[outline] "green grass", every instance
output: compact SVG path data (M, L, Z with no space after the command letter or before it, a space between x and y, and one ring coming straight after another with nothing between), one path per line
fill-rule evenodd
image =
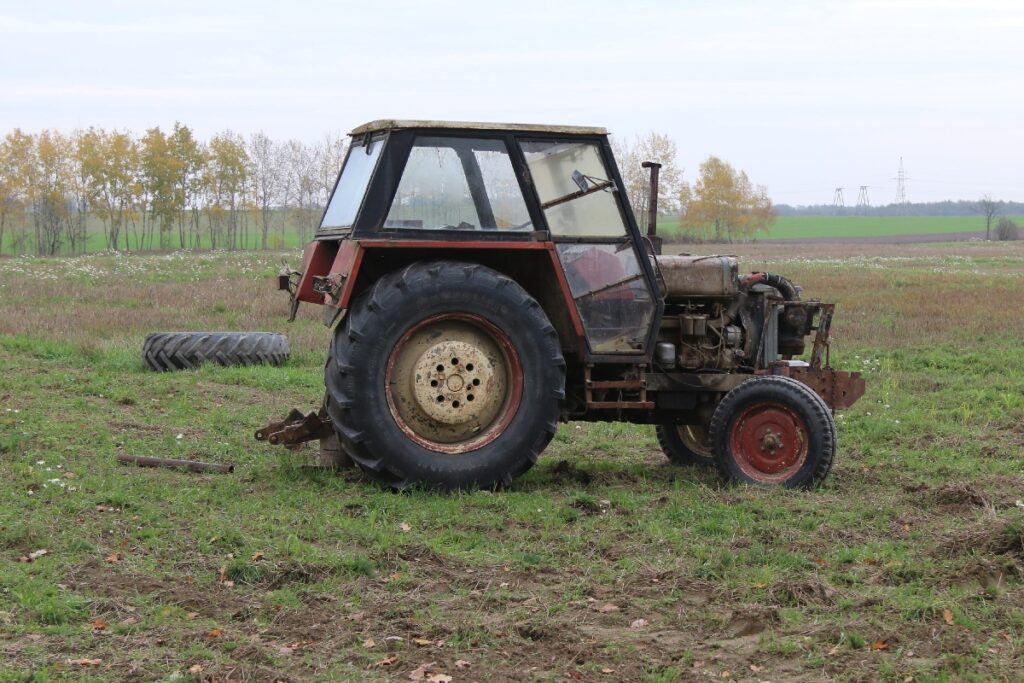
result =
M759 239L802 239L828 237L871 237L901 235L953 233L985 230L984 218L980 216L965 216L961 217L947 216L923 217L913 216L893 217L839 216L778 216L768 232L759 234ZM659 220L659 232L663 227L666 235L679 233L678 218L667 217ZM1024 217L1010 217L1019 224L1024 224Z
M838 463L822 489L808 493L722 487L712 471L669 466L648 427L623 424L563 424L541 462L508 490L450 495L388 493L355 472L329 473L302 467L313 454L274 449L252 441L252 430L294 406L308 408L319 399L328 333L307 308L292 327L283 322L286 305L271 289L282 254L162 256L0 260L0 681L225 680L404 680L427 662L457 680L724 680L872 680L1016 680L1024 662L1024 564L1021 453L1024 448L1024 354L1018 353L1024 320L1024 245L968 245L845 253L766 246L748 246L744 266L791 274L811 295L838 302L833 363L865 372L869 393L852 409L840 414ZM285 368L204 368L191 372L153 374L137 358L147 330L238 327L289 332L293 359ZM118 466L116 453L232 462L234 475L205 475ZM40 548L49 552L30 563L17 560Z

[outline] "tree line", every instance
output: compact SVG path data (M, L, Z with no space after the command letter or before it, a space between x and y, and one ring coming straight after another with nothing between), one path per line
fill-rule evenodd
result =
M884 216L919 216L923 217L944 216L985 216L989 210L988 205L994 203L1000 213L1006 215L1024 215L1024 203L1012 201L991 200L986 197L979 200L951 200L858 207L854 206L838 207L828 204L794 206L786 204L780 204L775 207L778 214L787 216L858 215L875 217Z
M640 165L645 161L660 163L658 213L673 217L677 223L666 226L675 233L665 235L688 240L728 242L752 240L759 232L768 230L776 214L765 186L753 183L745 172L714 156L708 157L699 167L694 182L685 182L683 170L678 165L677 145L669 135L652 132L629 141L612 138L612 144L626 191L642 231L646 231L650 198L649 171Z
M35 134L15 129L0 139L0 253L50 255L83 253L88 249L119 250L284 247L286 235L297 235L302 243L312 236L341 166L347 143L344 137L327 135L313 145L294 139L278 141L259 131L246 138L228 129L203 141L188 127L177 122L168 132L154 126L140 136L127 131L92 128L66 133L48 129Z
M346 152L346 137L328 134L312 145L295 139L274 140L261 131L246 137L228 130L201 141L188 126L177 123L168 131L154 126L143 134L92 127L67 133L49 129L34 134L15 129L0 139L0 254L58 255L100 250L280 248L305 243L314 233ZM640 167L643 160L661 162L659 213L679 217L676 229L692 239L748 240L769 226L775 212L763 186L753 185L744 172L713 156L702 164L693 183L685 182L678 163L676 143L668 135L652 133L629 140L612 138L625 188L642 228L646 228L649 187L648 171Z

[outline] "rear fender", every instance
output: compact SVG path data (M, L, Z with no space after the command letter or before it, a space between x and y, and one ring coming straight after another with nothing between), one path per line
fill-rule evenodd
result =
M352 296L363 255L359 242L347 239L339 241L315 241L306 246L303 256L303 268L296 292L296 298L300 301L328 306L337 309L346 309Z
M417 261L434 260L452 260L477 263L507 275L525 289L541 306L557 333L564 353L582 358L586 350L583 328L572 299L553 244L549 242L488 242L481 246L455 245L450 241L344 240L331 259L331 265L326 274L331 285L341 285L337 301L327 304L345 310L354 297L367 290L382 276ZM323 304L326 300L313 289L314 281L321 290L321 280L311 280L307 289L319 298L305 299L302 287L307 277L305 271L298 290L300 300ZM327 256L312 254L309 262L323 271ZM350 256L344 253L349 242L354 250Z

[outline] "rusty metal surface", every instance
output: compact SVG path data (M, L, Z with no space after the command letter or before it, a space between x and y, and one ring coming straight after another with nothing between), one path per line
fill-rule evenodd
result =
M587 409L640 409L647 410L654 409L655 403L648 398L645 364L635 366L636 377L629 378L622 380L595 380L591 378L592 366L588 365L584 367L584 392ZM607 395L595 400L594 391L604 392L611 391L618 394L618 400L608 400ZM622 399L622 391L629 391L638 392L638 398Z
M796 366L779 365L772 368L773 373L788 376L799 381L814 390L825 402L831 409L847 409L863 396L866 388L865 381L860 372L850 372L836 370L830 367Z
M685 255L667 256L657 256L657 263L666 287L665 300L695 297L734 297L738 292L739 285L737 260L730 256L697 256Z
M602 127L498 122L479 122L457 121L424 120L381 119L365 123L353 129L349 135L355 136L387 130L399 130L416 128L466 130L510 131L528 133L557 133L575 135L608 135L607 129Z
M308 441L316 440L330 437L334 435L333 427L325 408L321 407L317 413L304 414L297 409L293 409L284 420L274 422L255 432L255 438L259 441L266 441L272 445L283 445L287 447L297 446Z
M130 455L117 455L117 461L124 464L132 464L145 467L159 467L180 468L195 472L232 473L235 467L229 464L209 463L194 461Z
M339 242L315 241L306 245L303 255L302 272L294 296L298 301L319 304L323 304L323 295L313 289L314 278L328 273L339 251Z
M828 352L829 354L830 331L832 320L834 314L835 304L823 304L820 305L821 312L813 345L810 364L812 368L821 368L823 359L827 367L829 363Z

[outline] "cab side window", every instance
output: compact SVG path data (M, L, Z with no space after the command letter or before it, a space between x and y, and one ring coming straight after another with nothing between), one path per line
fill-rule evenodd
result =
M603 161L598 147L594 142L564 141L522 141L521 146L527 161L527 165L550 230L553 236L617 237L626 235L626 226L615 195L615 186Z
M384 224L384 229L533 231L533 227L504 140L421 136L415 140Z

